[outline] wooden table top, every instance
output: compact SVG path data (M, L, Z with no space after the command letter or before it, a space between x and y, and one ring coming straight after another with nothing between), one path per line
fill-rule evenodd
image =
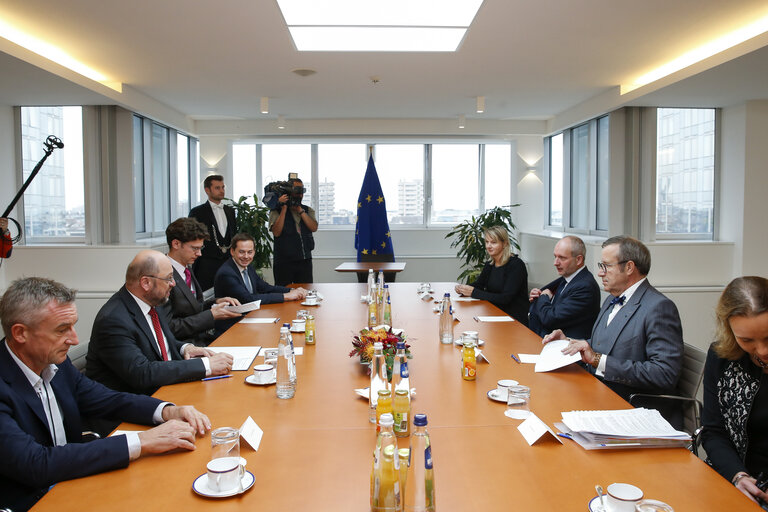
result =
M417 389L411 412L428 414L435 468L436 502L442 511L492 510L585 511L597 485L623 481L639 486L648 498L660 499L678 510L758 510L737 489L685 449L586 451L570 440L562 444L548 440L529 447L515 427L521 422L504 417L505 405L489 400L485 394L502 378L511 378L531 387L531 410L547 424L559 421L562 410L629 408L628 404L592 376L575 365L552 372L535 374L532 365L515 363L509 353L539 353L541 339L518 323L476 323L472 316L502 313L484 301L455 302L456 333L477 329L491 364L479 363L476 382L462 381L459 368L460 349L438 343L438 320L433 303L418 300L415 283L390 284L394 325L405 330L414 357L409 363L411 385ZM143 508L193 511L250 509L287 511L368 510L371 456L375 443L375 427L368 422L368 402L354 394L353 389L367 387L369 381L357 359L348 358L352 335L364 325L367 307L359 301L365 284L312 284L325 298L319 306L306 308L296 302L264 306L250 316L294 318L297 309L309 309L317 319L317 345L307 346L297 360L298 387L294 399L277 400L274 386L251 386L243 381L250 372L233 372L233 378L165 386L155 396L179 404L192 404L209 416L215 428L225 426L239 427L250 414L265 433L257 453L243 442L240 450L256 480L252 489L237 497L217 500L200 497L191 488L193 480L204 472L210 453L210 434L198 439L196 451L140 458L126 469L60 483L38 503L34 511L76 511L104 509L135 512ZM237 324L214 343L221 346L256 345L275 348L279 335L279 324ZM432 283L437 297L452 289L453 283ZM295 346L304 346L303 335L294 335ZM146 428L121 424L122 429ZM400 439L401 446L408 446L408 439Z
M343 262L335 268L335 271L340 272L366 272L370 269L373 269L375 273L379 271L390 272L400 272L404 270L407 262Z

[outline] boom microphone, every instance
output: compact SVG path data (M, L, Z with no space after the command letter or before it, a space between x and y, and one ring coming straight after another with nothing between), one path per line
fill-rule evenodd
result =
M54 146L60 149L62 149L64 146L63 142L58 138L52 135L51 135L46 138L45 146L48 147Z

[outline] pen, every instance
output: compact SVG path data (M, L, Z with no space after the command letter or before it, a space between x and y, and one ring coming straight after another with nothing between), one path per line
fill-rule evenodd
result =
M231 373L226 375L224 375L209 377L203 378L202 381L207 381L221 379L232 377Z
M572 436L566 433L557 433L558 436L564 438L568 439L572 439Z
M521 364L521 362L519 358L514 354L511 354L511 357L519 364Z
M280 319L280 317L277 317L274 321L274 323L278 323Z
M473 319L477 322L479 322L479 320L477 316L473 316Z

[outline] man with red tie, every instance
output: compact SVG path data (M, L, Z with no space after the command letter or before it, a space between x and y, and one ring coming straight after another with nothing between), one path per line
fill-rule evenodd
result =
M189 343L183 344L178 341L166 324L164 315L159 315L156 308L166 302L175 283L172 266L168 258L158 251L144 250L137 254L127 268L125 285L106 302L97 315L93 325L86 361L86 376L116 390L151 395L161 386L226 374L232 368L233 358L229 355L212 351Z
M182 217L171 223L166 230L166 237L169 248L168 257L172 266L175 285L171 289L168 303L161 307L168 315L168 322L172 333L177 339L191 342L198 346L207 346L215 339L214 328L214 321L240 317L240 314L229 311L225 306L241 304L238 300L229 297L213 298L204 301L202 287L190 267L200 255L205 240L209 237L205 225L192 218Z

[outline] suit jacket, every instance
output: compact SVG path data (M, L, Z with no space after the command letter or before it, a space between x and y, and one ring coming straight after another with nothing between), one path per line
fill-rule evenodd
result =
M187 285L184 277L179 274L174 267L173 274L176 285L171 290L168 303L161 307L166 316L171 331L177 339L188 341L199 346L206 346L212 342L215 337L212 333L214 326L214 319L210 308L214 300L204 301L202 289L193 272L191 277L195 290L194 294Z
M7 350L4 342L0 342L0 474L0 507L9 507L16 512L27 510L56 482L126 467L129 463L128 447L124 437L118 436L82 443L81 415L114 419L150 425L154 412L161 402L155 398L116 392L82 375L68 359L58 366L59 370L51 381L61 412L67 439L67 445L54 447L41 400Z
M214 288L216 297L231 297L237 299L243 304L257 300L261 300L263 304L282 303L284 299L283 294L289 292L290 288L271 285L262 279L250 265L248 269L248 275L254 293L249 292L243 280L239 269L231 257L219 269L214 280ZM218 336L240 320L238 318L229 319L216 321L216 332Z
M604 382L626 400L633 393L650 393L654 394L671 393L675 391L682 367L684 345L680 320L677 308L673 302L654 288L647 280L642 283L613 319L609 326L605 326L611 309L610 301L612 297L606 299L595 323L589 342L593 350L608 356L604 377ZM670 409L659 404L648 403L650 407L656 407L666 416L664 409ZM589 372L594 373L594 368L588 365Z
M542 295L531 303L529 313L529 328L542 337L556 329L560 329L569 337L580 339L589 339L595 321L600 310L600 288L591 272L584 268L576 274L563 290L557 291L565 281L565 277L560 277L542 288L551 290L556 296L551 300L547 295Z
M208 229L209 240L205 241L201 256L194 262L193 271L205 291L213 285L215 274L223 262L230 257L228 248L236 231L236 224L235 211L231 206L225 205L224 210L227 221L227 228L225 233L220 232L209 201L206 201L202 204L195 207L190 211L189 216L203 223ZM220 247L226 248L223 252Z
M86 374L91 378L113 389L141 394L152 394L161 386L187 381L196 380L205 377L205 369L203 361L198 358L184 360L180 352L183 344L175 338L165 321L164 315L159 315L162 330L169 347L171 361L163 361L149 325L136 302L124 286L114 294L100 310L94 322L86 360Z

